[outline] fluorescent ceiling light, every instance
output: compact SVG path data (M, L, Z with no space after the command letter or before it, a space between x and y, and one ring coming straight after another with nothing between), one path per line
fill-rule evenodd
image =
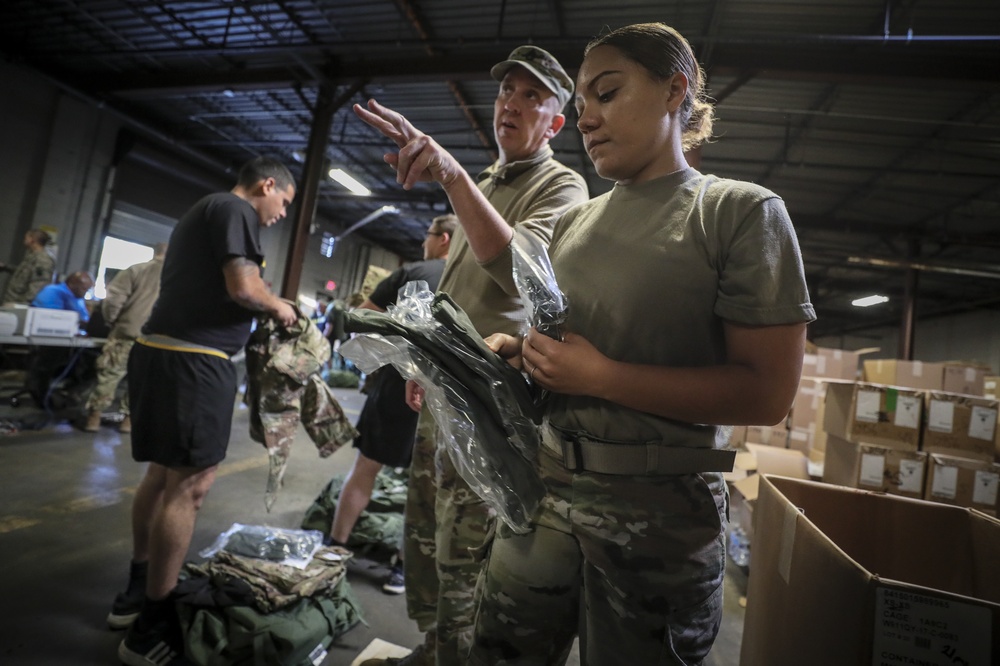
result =
M873 295L862 298L852 301L852 305L858 307L867 307L883 303L888 302L889 298L881 295Z
M371 196L370 190L343 170L339 168L332 168L329 172L330 178L338 182L354 194L360 196Z

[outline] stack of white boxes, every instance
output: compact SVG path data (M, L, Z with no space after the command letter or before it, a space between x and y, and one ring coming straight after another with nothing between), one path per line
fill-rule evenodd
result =
M74 311L60 310L22 306L7 306L0 308L0 336L20 336L73 337L79 333L79 314Z

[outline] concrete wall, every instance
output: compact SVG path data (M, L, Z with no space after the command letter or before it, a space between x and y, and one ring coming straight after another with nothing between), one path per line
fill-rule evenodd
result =
M62 273L82 269L93 270L93 245L98 239L96 228L106 196L111 154L120 124L117 120L93 106L71 98L29 71L0 62L0 145L4 145L4 158L0 167L0 197L7 205L0 208L0 260L16 264L23 255L22 235L30 228L42 227L53 232L56 238L56 269Z

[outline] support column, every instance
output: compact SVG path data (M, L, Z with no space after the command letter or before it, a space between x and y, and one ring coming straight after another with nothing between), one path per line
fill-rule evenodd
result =
M904 280L904 290L898 346L899 350L898 357L903 360L913 360L914 333L915 319L915 305L919 274L918 269L911 264L906 269ZM913 240L910 247L910 258L911 262L918 258L919 250L919 242Z
M326 152L333 117L337 109L351 99L364 85L364 81L355 82L340 95L334 99L336 87L330 80L324 80L320 85L315 106L302 179L297 194L296 220L290 244L282 283L281 296L294 302L297 298L304 259L309 237L310 228L313 222L317 206L319 185L324 177L323 170L326 160Z

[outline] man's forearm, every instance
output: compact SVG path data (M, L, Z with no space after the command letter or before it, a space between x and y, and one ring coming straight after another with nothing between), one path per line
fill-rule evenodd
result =
M238 304L250 311L272 313L277 311L280 299L272 293L260 276L258 264L244 257L238 257L227 262L223 268L228 295Z
M444 188L466 236L475 257L481 264L498 256L510 243L513 233L512 228L488 201L467 173L463 171L460 176L456 178Z

